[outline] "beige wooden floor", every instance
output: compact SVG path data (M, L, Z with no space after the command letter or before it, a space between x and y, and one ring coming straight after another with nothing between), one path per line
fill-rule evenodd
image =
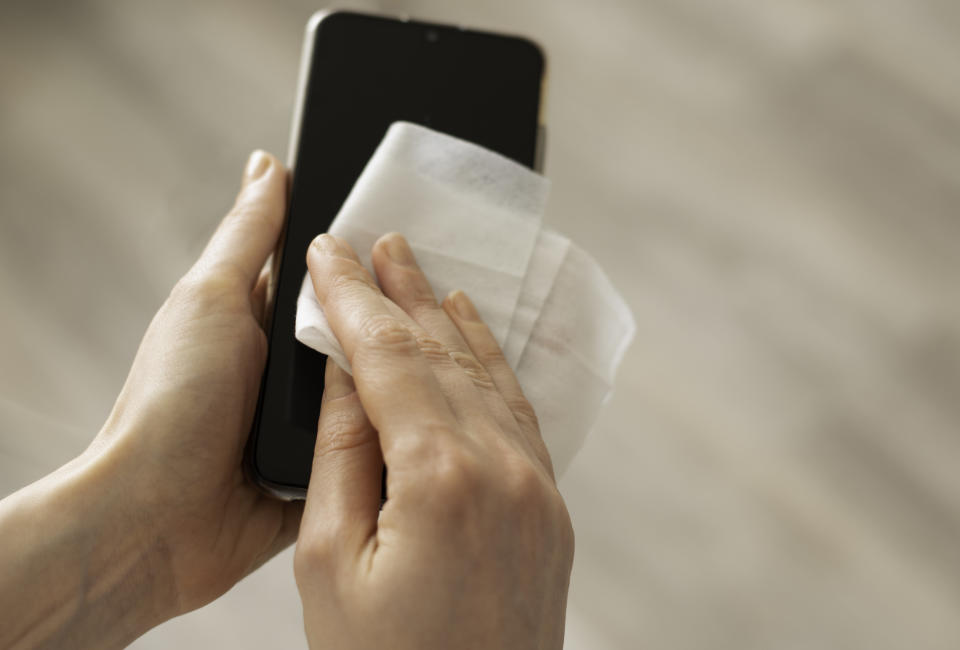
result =
M621 372L617 394L563 483L579 541L568 618L568 648L749 649L955 649L960 647L960 36L960 6L952 0L572 0L412 1L350 5L529 34L543 42L551 57L547 171L555 183L549 220L600 258L635 310L640 331ZM41 476L81 450L105 418L150 315L197 253L230 201L245 152L259 145L284 155L303 23L315 7L307 2L7 1L0 10L0 495ZM138 648L304 648L289 552L217 603L156 630L134 644Z

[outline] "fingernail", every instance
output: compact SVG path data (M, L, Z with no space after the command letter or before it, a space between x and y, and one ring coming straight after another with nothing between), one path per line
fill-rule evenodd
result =
M255 150L250 156L246 165L244 174L247 182L251 182L256 180L263 176L269 167L271 162L270 158L263 150Z
M447 298L452 304L456 313L461 319L469 321L480 321L481 319L474 305L467 295L462 290L454 290Z
M391 233L385 237L384 244L387 253L390 259L395 263L400 265L411 266L416 264L415 258L413 253L404 237L398 233Z
M323 254L327 255L340 257L343 256L340 246L334 237L325 233L318 236L313 240L311 245Z

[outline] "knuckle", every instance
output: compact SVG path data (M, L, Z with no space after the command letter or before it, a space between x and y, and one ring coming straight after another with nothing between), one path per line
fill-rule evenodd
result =
M508 407L514 414L520 424L538 432L540 430L538 418L534 408L524 396L520 395L506 398Z
M315 450L315 455L320 456L353 449L374 441L369 423L359 404L357 393L353 394L327 402L322 406L318 429L318 438Z
M562 497L553 481L544 471L527 461L510 462L506 478L502 483L508 518L514 521L518 527L525 527L532 533L553 541L563 554L572 556L575 541L571 518Z
M224 218L224 222L232 227L247 228L274 227L269 215L269 211L262 198L255 196L245 196L233 206Z
M320 576L328 572L333 556L332 543L315 534L302 534L297 542L294 554L294 574L299 587L303 589L305 585L312 584Z
M429 469L426 473L428 479L423 483L431 489L433 503L448 514L458 513L462 515L465 507L483 488L484 476L481 464L473 454L459 445L449 445L436 451Z
M474 355L457 350L449 352L449 355L463 370L466 375L472 379L477 386L484 389L495 390L496 386L491 376L484 366L477 359Z
M402 266L391 264L385 267L381 266L377 267L378 273L390 285L390 293L396 295L409 311L413 308L419 309L428 308L439 308L436 299L428 281L423 273L418 267Z
M216 266L202 271L192 270L180 279L172 289L169 299L174 302L183 302L194 306L202 311L206 311L216 306L222 306L244 295L243 289L244 280L239 270L226 264Z
M526 460L511 463L505 479L502 484L509 502L525 510L530 509L539 511L544 503L549 500L549 491L544 475Z
M407 435L399 436L389 442L389 454L397 459L401 466L433 467L432 459L439 454L440 448L445 444L441 441L452 433L449 427L445 424L431 420L426 416L424 422L419 425L416 435ZM421 476L418 468L417 479L419 480Z
M425 358L432 363L444 363L450 361L450 355L449 351L445 345L437 339L424 333L417 333L414 337L417 346Z
M395 317L388 314L377 313L369 316L362 321L359 330L361 341L368 347L388 351L394 353L412 354L418 350L417 342L407 326Z
M440 310L435 297L426 280L419 271L411 271L406 273L406 279L401 283L400 288L404 305L409 313L420 314L426 312L435 312Z
M365 271L354 261L342 258L337 258L330 261L328 286L330 294L347 294L370 289L372 286L366 275Z

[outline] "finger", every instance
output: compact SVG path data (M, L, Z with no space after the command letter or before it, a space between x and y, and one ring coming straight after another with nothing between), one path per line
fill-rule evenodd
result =
M491 412L463 368L470 367L477 375L486 373L477 361L468 364L466 357L473 357L469 349L450 320L439 307L425 278L419 273L436 309L447 323L448 327L446 340L437 337L435 332L429 332L406 311L377 288L373 278L364 268L363 277L375 287L389 313L409 328L438 381L441 391L457 420L465 426L461 430L472 436L481 435L489 427L479 426L490 422ZM344 239L333 236L345 256L360 265L360 259ZM449 346L447 340L454 344L453 337L459 340L459 345ZM407 245L402 236L396 235L402 246ZM412 258L413 254L407 246L407 255ZM509 415L506 407L502 406L501 411ZM378 255L375 245L374 256ZM386 256L381 250L379 256ZM490 388L495 391L490 381Z
M215 269L219 272L227 271L234 274L252 290L264 263L276 245L283 224L286 195L286 173L281 163L270 154L258 150L251 155L244 172L242 188L233 206L215 232L203 253L198 264L205 270Z
M458 290L453 292L444 299L443 307L458 328L477 359L486 369L519 425L524 437L545 469L553 477L553 466L540 431L535 411L525 396L515 374L506 360L499 345L491 332L480 316L472 302L464 292Z
M373 277L362 263L354 250L346 240L336 235L331 235L338 245L339 244L344 255L361 266L364 276L377 293L381 295L384 304L390 313L409 326L414 333L418 334L425 331L421 326L414 321L412 317L392 300L383 294L381 289Z
M404 442L425 442L428 436L455 431L456 421L433 372L408 325L391 313L365 270L329 235L321 235L312 242L307 254L307 263L315 291L331 327L353 368L354 378L363 407L374 427L379 431L384 455L393 475L396 470L392 456L401 453Z
M428 281L417 265L414 255L405 239L397 233L391 233L380 238L374 245L372 257L382 288L388 292L383 299L389 310L409 326L416 335L418 344L427 359L454 414L463 426L461 430L469 436L483 436L492 420L498 417L497 411L509 418L508 424L516 424L503 404L497 410L495 387L480 364L472 357L472 353L449 318L438 305ZM484 389L495 399L488 405L483 393Z
M466 353L471 352L459 331L437 302L432 288L416 261L415 256L404 237L398 233L390 233L377 240L372 251L372 259L377 278L384 293L426 331L439 339L451 349Z
M403 236L397 233L391 233L380 238L374 246L372 258L376 273L385 295L412 317L428 334L436 338L448 348L450 357L459 365L462 372L471 379L484 399L485 406L503 428L510 430L517 428L517 423L504 401L487 370L479 363L460 331L437 301L432 287L417 263L414 253ZM477 404L475 398L471 405Z
M360 260L359 257L347 241L339 236L331 235L340 246L345 256L357 263L363 270L363 275L371 285L377 293L381 295L384 304L390 313L409 326L414 333L418 333L423 330L419 325L414 322L410 315L389 298L385 296L374 278Z
M382 458L377 434L365 414L351 376L327 358L325 380L312 470L301 528L301 538L310 540L310 545L336 554L359 551L375 532L381 497Z
M268 288L270 279L270 260L268 259L261 271L250 297L251 309L256 320L261 327L264 328L264 319L266 308Z

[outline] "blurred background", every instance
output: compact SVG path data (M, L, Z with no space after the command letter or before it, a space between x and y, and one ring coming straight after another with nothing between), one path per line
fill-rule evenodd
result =
M955 649L960 647L960 299L960 5L950 0L591 0L491 0L468 2L413 0L338 5L532 35L550 56L546 171L555 183L547 222L593 252L628 299L640 325L610 405L560 485L576 524L577 550L567 621L567 648L754 649ZM316 5L298 1L3 1L0 13L0 497L49 472L82 450L102 425L149 320L233 200L246 154L257 146L285 155L303 28ZM305 648L289 550L216 603L154 630L133 644L135 648Z

